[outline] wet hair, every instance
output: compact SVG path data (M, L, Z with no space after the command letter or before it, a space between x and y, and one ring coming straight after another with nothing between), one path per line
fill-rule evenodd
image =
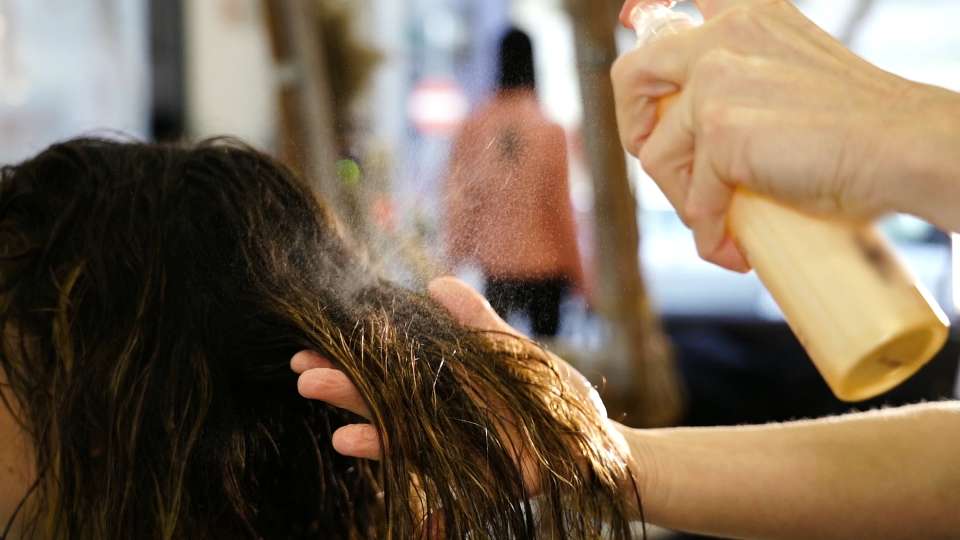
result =
M422 533L426 508L448 538L629 538L630 499L619 496L627 476L622 462L605 450L610 444L597 413L562 382L548 356L523 341L500 339L460 326L423 293L401 288L373 275L337 231L336 223L318 197L283 165L237 142L221 139L191 146L79 139L57 144L24 163L3 168L0 183L0 361L16 403L11 404L32 445L38 481L20 518L28 537L83 539L256 538L413 538ZM299 396L289 359L301 349L314 349L332 360L352 380L369 407L385 448L380 463L345 457L332 450L331 435L338 427L361 420L352 414ZM542 482L541 494L530 502L514 454L527 451Z
M534 89L536 85L533 50L531 39L526 33L513 27L501 38L499 49L499 73L498 86L499 90L522 89Z

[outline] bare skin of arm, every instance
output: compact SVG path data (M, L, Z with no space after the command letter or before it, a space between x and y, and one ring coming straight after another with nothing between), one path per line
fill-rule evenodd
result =
M960 526L960 458L960 404L953 402L906 407L818 420L734 428L673 429L644 431L622 427L643 482L646 518L657 525L688 531L734 538L793 539L826 538L876 538L880 539L955 538Z

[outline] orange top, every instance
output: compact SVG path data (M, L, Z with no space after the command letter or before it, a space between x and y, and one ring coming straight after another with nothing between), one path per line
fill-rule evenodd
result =
M582 286L582 269L577 247L576 232L569 190L566 140L563 129L544 116L532 91L502 92L468 119L455 142L445 187L447 247L453 263L474 262L490 277L513 279L568 277L578 286Z

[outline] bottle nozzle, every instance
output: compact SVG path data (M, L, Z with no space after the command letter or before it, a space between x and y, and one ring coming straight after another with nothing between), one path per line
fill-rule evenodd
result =
M629 21L638 38L637 45L643 46L663 36L675 34L696 26L695 21L685 13L675 11L671 8L676 4L676 0L658 0L654 1L646 0L635 4L629 12Z
M637 10L643 9L653 5L659 5L671 8L676 4L676 0L629 0L625 3L620 15L620 20L623 25L632 29L636 28L634 20Z

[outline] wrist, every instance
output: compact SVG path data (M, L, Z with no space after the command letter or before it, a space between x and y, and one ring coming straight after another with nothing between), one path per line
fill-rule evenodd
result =
M960 94L936 87L910 82L909 90L905 94L904 114L891 134L888 158L897 161L888 169L897 173L888 177L885 192L888 208L894 211L911 214L926 220L945 230L960 231L960 208L956 203L960 198L960 110Z
M623 487L623 495L629 503L635 502L639 493L642 509L637 509L638 518L642 515L648 522L656 523L658 521L656 508L659 500L663 500L665 488L660 481L661 459L656 452L652 430L640 430L627 427L613 421L609 421L623 437L629 449L629 459L628 464L630 475Z

